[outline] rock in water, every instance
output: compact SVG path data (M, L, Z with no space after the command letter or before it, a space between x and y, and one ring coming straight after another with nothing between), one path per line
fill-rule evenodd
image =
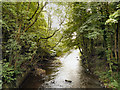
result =
M64 80L67 82L71 83L73 81L69 80Z
M51 83L55 83L55 81L51 81Z

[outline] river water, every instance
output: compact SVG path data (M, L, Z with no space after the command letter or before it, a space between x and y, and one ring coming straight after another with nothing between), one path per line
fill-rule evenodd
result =
M80 61L81 59L79 57L79 50L77 49L78 50L73 50L72 53L71 52L68 56L67 53L64 57L56 58L61 61L61 64L56 63L55 65L55 63L45 64L47 65L42 68L46 70L46 76L44 78L40 77L36 77L32 75L29 75L27 79L25 81L22 86L22 88L38 88L36 89L43 88L101 88L100 84L96 77L93 77L95 76L88 74L90 73L86 73L84 68L82 66Z

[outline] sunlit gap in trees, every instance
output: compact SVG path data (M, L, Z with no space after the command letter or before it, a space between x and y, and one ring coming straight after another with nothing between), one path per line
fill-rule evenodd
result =
M73 36L72 38L73 40L76 39L76 37L77 33L75 32L72 34Z
M65 10L65 6L59 5L56 4L60 2L55 3L49 2L48 1L48 5L45 7L45 11L48 11L43 15L45 15L45 19L48 23L49 24L48 27L49 28L57 29L61 27L62 28L65 26L59 24L64 20L66 14ZM65 22L66 21L62 22L65 23ZM62 30L61 33L63 33Z

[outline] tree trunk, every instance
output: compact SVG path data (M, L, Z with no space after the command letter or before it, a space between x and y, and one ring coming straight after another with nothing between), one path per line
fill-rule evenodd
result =
M91 51L90 49L91 53L91 56L95 55L94 54L94 49L93 51L94 47L93 49L94 43L93 39L91 39Z
M115 35L114 33L115 38L115 42L114 45L115 49L114 50L115 56L115 60L117 60L117 50L116 52L117 48L117 33L115 29Z
M118 22L118 61L120 64L120 19Z

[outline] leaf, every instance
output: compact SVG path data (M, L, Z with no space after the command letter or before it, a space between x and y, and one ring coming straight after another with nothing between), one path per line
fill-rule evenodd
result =
M108 19L105 23L105 25L114 23L114 24L119 22L115 19L109 18L111 19Z
M118 10L113 13L113 14L108 17L114 19L115 19L120 16L120 9L118 9Z
M113 82L112 81L110 85L114 86L115 88L119 87L118 83L115 79Z

